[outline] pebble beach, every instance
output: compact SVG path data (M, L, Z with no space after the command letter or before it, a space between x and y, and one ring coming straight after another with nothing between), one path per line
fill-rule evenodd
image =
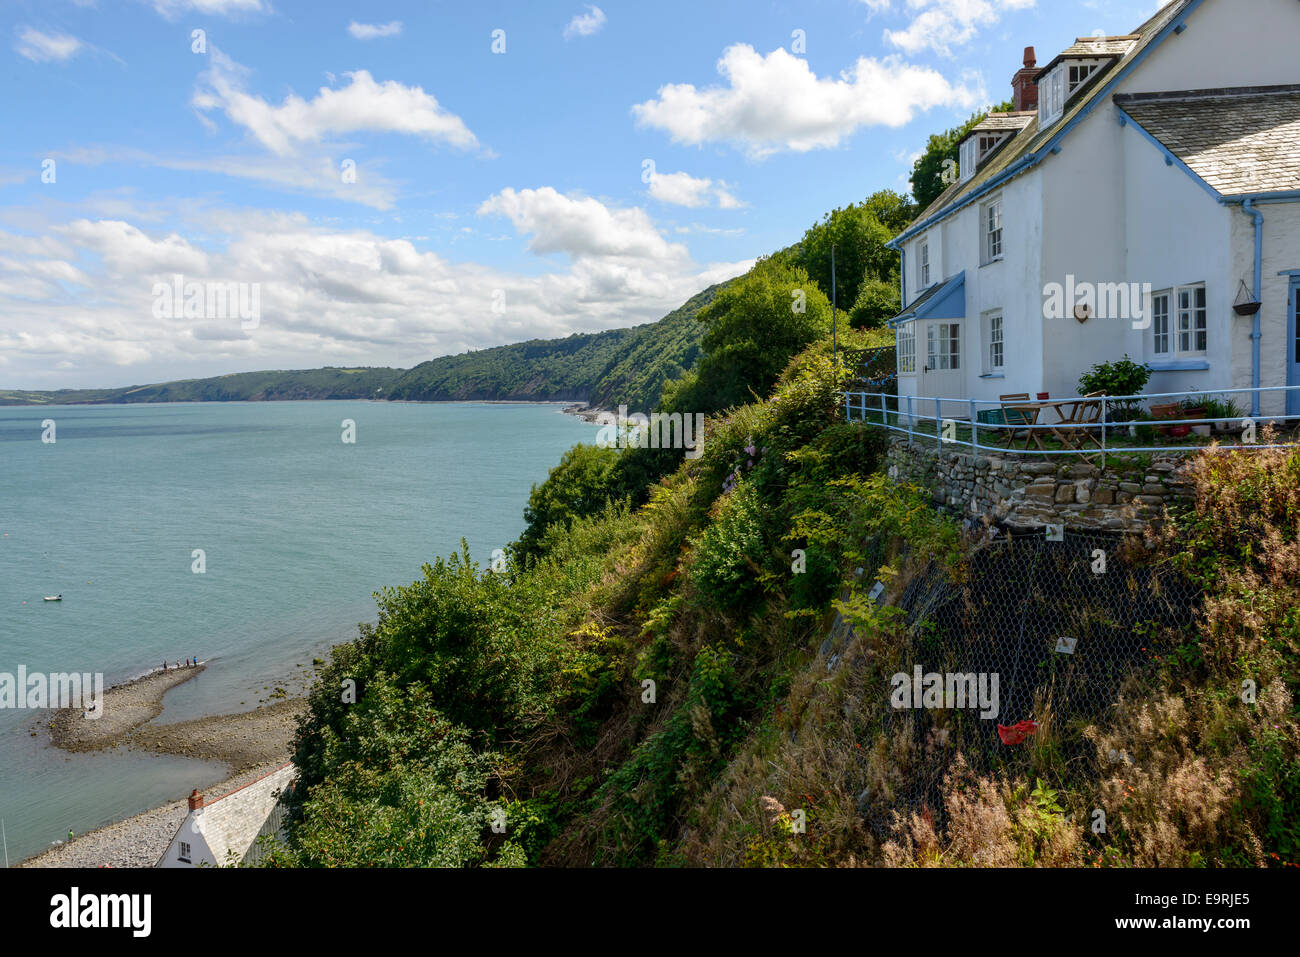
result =
M166 691L203 671L203 663L194 666L159 670L106 690L100 716L92 719L79 709L60 709L48 722L52 745L74 752L120 747L225 762L233 776L205 791L211 798L232 791L289 760L298 717L306 706L303 698L290 698L237 714L214 715L171 724L152 723L163 711ZM77 836L23 862L21 867L152 867L165 850L188 812L184 794L171 802Z

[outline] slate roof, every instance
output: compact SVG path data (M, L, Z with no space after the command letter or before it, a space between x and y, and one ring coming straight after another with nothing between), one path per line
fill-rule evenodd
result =
M1300 189L1300 85L1209 90L1115 96L1115 103L1222 196L1295 190Z
M1158 11L1131 35L1138 37L1123 56L1097 71L1085 87L1070 100L1062 116L1046 128L1040 128L1036 114L1022 132L1015 136L990 158L970 180L953 184L920 215L912 226L895 238L895 242L920 232L919 226L1002 174L1016 163L1045 146L1053 137L1102 96L1110 80L1146 50L1162 31L1181 15L1195 0L1174 0Z
M206 801L200 813L193 819L219 864L242 860L279 801L279 796L296 776L296 769L290 762L253 782L217 798Z
M955 318L965 313L965 271L939 282L932 284L903 309L902 313L887 321L891 326L914 319L928 317L934 314L934 318ZM961 311L954 316L940 311L947 302L951 308L951 296L960 304Z
M1053 68L1065 59L1090 59L1110 57L1121 57L1128 53L1135 43L1142 39L1141 33L1121 36L1105 37L1081 37L1042 69L1040 76Z
M990 131L1022 130L1033 121L1037 114L1036 111L1021 112L991 113L982 121L972 128L971 132Z

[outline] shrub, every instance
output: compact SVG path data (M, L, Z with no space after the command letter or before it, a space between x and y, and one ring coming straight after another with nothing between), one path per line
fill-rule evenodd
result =
M1152 370L1147 364L1133 362L1126 354L1120 361L1096 364L1079 378L1080 395L1101 391L1111 396L1139 395L1149 380ZM1136 417L1140 404L1136 399L1109 403L1110 408L1109 416L1115 421L1127 421Z
M699 539L692 561L691 580L703 598L717 607L734 608L753 598L760 589L759 577L767 550L763 527L763 514L754 484L741 480L728 496L723 499L717 515Z

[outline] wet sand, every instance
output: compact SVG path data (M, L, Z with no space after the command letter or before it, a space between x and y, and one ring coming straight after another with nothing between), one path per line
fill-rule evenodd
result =
M161 714L164 696L167 690L192 678L205 670L206 665L201 663L195 666L154 671L131 681L106 689L98 718L86 717L82 709L59 709L49 722L52 744L67 751L80 752L116 746L126 734Z
M208 716L173 724L148 724L127 735L122 741L128 748L224 762L235 772L272 762L279 764L289 759L298 715L305 711L305 699L295 698L260 707L252 711L229 715Z

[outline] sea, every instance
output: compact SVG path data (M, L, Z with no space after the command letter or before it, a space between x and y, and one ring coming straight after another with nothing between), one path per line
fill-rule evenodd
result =
M599 428L546 403L303 402L0 407L0 673L103 672L106 686L189 657L209 663L204 673L167 693L159 723L253 709L279 683L295 691L330 646L356 637L358 624L375 620L374 592L420 578L421 565L460 550L462 538L482 567L522 532L528 493L575 443L594 441ZM43 726L49 712L0 707L0 828L11 865L59 840L127 817L225 779L228 769L218 763L125 750L70 755L52 747Z

